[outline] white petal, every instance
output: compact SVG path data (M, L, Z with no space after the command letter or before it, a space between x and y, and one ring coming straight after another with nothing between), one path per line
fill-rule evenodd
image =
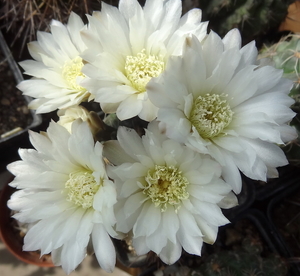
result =
M158 109L148 98L147 100L142 102L142 108L140 112L141 113L138 113L139 118L148 122L150 122L156 118L157 116Z
M202 11L199 9L198 9L195 8L190 10L182 16L179 23L181 26L187 24L196 24L200 22L202 17Z
M206 173L202 171L198 172L200 171L195 170L191 170L187 172L186 172L184 176L187 178L190 184L195 184L202 185L206 184L210 182L214 176L214 174L210 173Z
M120 0L119 5L119 9L120 11L127 20L128 20L135 15L136 11L137 12L141 13L142 11L141 7L138 2L139 1L134 0L130 0L124 1L125 0Z
M144 154L142 155L147 155L142 144L142 142L140 138L136 132L130 129L128 129L124 127L119 127L117 137L119 142L121 146L126 152L130 156L135 159L135 155L139 155Z
M105 156L109 161L115 165L119 165L126 162L135 162L135 160L124 151L117 140L110 140L112 141L107 141L102 145L104 145L103 152L103 156Z
M105 207L111 208L117 202L116 197L116 191L114 183L112 181L108 180L104 179L106 180L103 180L102 187L100 187L98 191L95 195L94 197L93 208L101 212L102 210L102 208L107 208Z
M61 265L64 271L68 274L69 274L82 262L86 255L86 247L82 247L82 245L78 243L77 242L77 241L70 240L65 244L63 245L61 255Z
M148 236L152 234L160 228L161 228L161 212L159 207L156 207L152 204L148 210L148 211L145 217L147 218L148 228L146 234Z
M156 230L152 235L146 237L146 244L149 249L158 254L160 253L163 247L165 247L168 241L168 239L164 232L160 231L162 230L161 227L157 229Z
M218 226L214 226L210 224L204 219L200 216L196 215L195 218L200 229L203 234L203 241L209 244L213 244L215 241L217 237L218 230Z
M159 255L160 259L165 263L169 265L173 264L174 263L180 258L182 250L181 245L177 242L178 243L173 243L169 241L168 241L167 245L162 249Z
M137 183L138 180L134 178L132 179L127 179L123 184L121 188L121 191L120 196L125 198L131 195L136 192L140 188Z
M138 100L136 95L131 95L133 96L128 97L123 101L121 103L117 109L117 111L116 113L118 117L120 120L124 120L129 119L139 114L141 111L143 107L142 102L141 100Z
M212 31L211 31L205 40L203 46L203 57L205 61L206 67L206 75L209 76L211 75L215 67L216 67L220 60L223 50L224 46L221 39L217 34ZM214 50L214 54L212 55L210 54L212 49Z
M226 152L222 152L222 154L221 158L223 159L217 158L216 157L216 161L220 162L224 162L222 165L222 175L224 179L232 188L235 193L238 194L241 192L242 184L241 176L236 164L235 163L230 155L225 153Z
M132 244L135 250L138 255L142 255L147 254L150 250L151 249L147 246L146 241L146 237L136 237L138 238L133 238L132 240Z
M202 234L194 218L194 215L192 214L187 210L183 207L181 207L178 212L178 216L180 221L180 229L184 229L184 231L186 231L192 236L202 236Z
M78 52L76 48L72 42L65 26L53 24L55 21L52 21L51 28L51 32L54 39L57 43L59 43L61 50L70 58L76 57L78 54ZM55 22L61 24L61 23L57 21Z
M238 29L233 29L227 33L223 39L224 47L225 45L225 50L229 49L233 47L240 48L241 46L241 37L240 33Z
M126 201L125 205L124 206L124 212L126 216L127 217L128 217L132 214L141 206L145 199L145 195L141 192L134 194L129 197Z
M92 238L94 251L101 268L108 272L113 272L113 271L115 267L116 260L116 256L115 249L111 240L109 236L102 225L100 224L95 224L92 233Z
M46 238L51 246L53 242L53 237L51 234L57 226L58 227L64 221L65 221L68 216L73 214L75 210L68 210L70 211L61 214L55 219L51 217L47 219L41 220L28 230L28 231L24 239L24 250L29 251L33 251L41 249L41 245ZM66 240L63 242L67 242L70 237L68 236Z
M240 52L242 55L242 61L239 66L244 67L248 65L255 64L257 59L258 52L256 47L255 45L255 41L252 41L241 48Z
M195 95L197 95L199 89L202 85L206 78L206 70L205 63L202 58L202 54L201 49L197 44L201 45L200 44L200 42L194 37L193 36L189 44L193 44L189 47L195 47L199 49L199 52L196 52L190 48L188 48L184 55L183 65L184 67L184 72L186 76L186 79L188 79L187 87L189 88L188 91L193 93L195 97Z
M152 212L152 207L153 209L152 203L148 201L149 202L145 202L141 211L133 228L133 231L134 237L145 236L147 235L149 225L147 224L149 219L147 215L148 214ZM159 220L156 219L158 218L152 218L157 221L161 220L160 219L160 216L159 219ZM154 208L153 211L155 212ZM152 228L151 229L152 231Z
M188 190L190 195L198 199L198 200L207 202L216 203L220 202L223 198L225 196L216 193L212 193L209 191L205 191L205 188L206 186L193 185L189 185Z
M198 214L208 222L213 225L218 226L220 226L229 223L228 219L222 214L221 210L217 205L210 203L197 200L193 200L193 204L198 211Z
M81 38L80 34L80 30L83 29L84 25L84 24L79 16L73 12L71 12L71 13L68 20L67 28L72 41L79 51L82 52L84 51L86 47Z
M234 207L238 205L238 201L236 195L232 192L231 192L227 194L218 204L219 207L224 209L228 209Z
M114 172L112 173L116 174L120 179L129 178L137 178L146 176L148 169L146 167L139 163L124 163L118 167L110 169Z
M163 230L165 234L170 241L175 244L177 239L176 236L178 231L180 227L179 219L175 211L173 206L168 206L167 210L163 213L162 214L162 218Z
M178 239L181 244L183 248L187 253L196 255L200 256L203 242L202 236L194 236L190 235L181 229L180 229L178 233Z
M84 164L85 167L90 169L94 168L90 161L90 155L94 154L94 142L92 134L88 125L86 122L82 122L84 123L79 124L77 128L75 129L73 128L77 125L76 124L72 123L72 132L73 132L69 140L68 147L71 153L73 158L80 164ZM101 158L99 162L98 161L98 166L100 165L99 171L100 169L101 171L101 165L104 166L101 163Z
M254 149L258 155L267 165L267 166L274 167L283 166L288 164L288 162L285 155L281 149L276 145L262 141L256 140L248 140L248 141Z
M52 251L51 256L52 261L55 266L61 266L61 259L62 247L59 248Z

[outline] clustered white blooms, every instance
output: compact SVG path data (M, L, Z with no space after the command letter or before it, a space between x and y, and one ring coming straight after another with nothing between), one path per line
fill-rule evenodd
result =
M220 209L237 206L236 194L240 193L242 186L240 172L253 179L265 180L269 177L277 177L276 167L287 164L286 158L279 146L295 138L297 133L288 124L295 114L289 108L293 101L288 95L292 82L282 78L282 71L257 63L257 50L253 41L242 48L239 30L232 30L222 39L214 32L207 33L207 22L201 22L201 10L195 8L181 17L181 0L147 0L143 8L134 0L120 0L118 9L102 2L102 10L88 17L89 23L85 26L75 13L71 15L67 26L53 20L51 34L39 33L37 42L29 44L30 53L36 61L26 61L20 64L33 79L22 82L18 87L25 93L36 98L29 106L41 113L59 109L59 123L51 122L46 133L30 133L31 141L36 150L20 150L21 160L7 166L16 177L10 185L19 189L9 201L9 207L17 212L15 218L30 225L24 240L24 250L41 250L41 254L52 252L53 261L69 273L82 261L87 251L87 246L91 245L102 268L110 272L114 269L116 254L110 238L130 237L136 252L141 255L153 250L166 264L172 264L180 258L182 250L200 256L203 242L214 243L220 226L229 222ZM103 123L95 119L95 115L78 106L81 101L98 101L103 112L115 114L119 123L130 118L137 130L122 126L118 127L116 140L108 140L95 134L105 130ZM141 133L141 125L147 125Z

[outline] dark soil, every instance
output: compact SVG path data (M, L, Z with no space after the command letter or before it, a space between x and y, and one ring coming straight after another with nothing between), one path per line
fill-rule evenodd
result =
M2 138L9 136L12 131L12 134L21 130L25 128L32 123L32 117L30 112L27 107L27 102L20 91L16 88L16 82L13 73L10 69L4 57L0 54L0 117L0 134Z

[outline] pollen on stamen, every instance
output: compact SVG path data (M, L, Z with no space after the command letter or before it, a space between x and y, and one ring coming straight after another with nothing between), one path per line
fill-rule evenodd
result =
M65 187L67 190L67 200L74 203L75 205L80 206L85 209L87 209L93 206L94 195L96 194L99 189L101 185L98 184L95 179L91 172L87 171L76 171L78 172L73 172L69 174L69 180L65 183Z
M185 176L183 176L181 171L177 168L173 166L162 166L156 165L154 169L148 171L147 175L145 178L147 185L144 187L143 192L145 194L151 199L155 206L160 208L161 212L166 212L168 205L174 206L176 211L180 208L182 200L189 199L189 194L187 191L187 187L189 182Z
M86 91L86 89L80 86L77 82L77 78L80 77L85 77L85 76L81 71L81 70L84 65L81 58L79 56L69 61L66 61L62 69L62 75L63 77L66 81L69 87L69 88L73 89L77 91L83 90Z
M127 56L125 64L125 73L127 78L131 83L132 85L137 91L139 93L145 92L147 83L152 79L150 78L156 77L164 70L165 64L161 56L149 55L145 54L145 49L144 49L135 56Z
M218 136L230 123L232 121L233 113L226 99L227 95L210 94L206 94L206 95L198 97L194 102L191 113L189 119L192 124L196 129L201 137L206 138L212 138Z

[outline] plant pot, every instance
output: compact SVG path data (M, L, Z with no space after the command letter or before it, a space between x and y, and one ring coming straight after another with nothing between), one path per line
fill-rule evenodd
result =
M0 99L1 111L0 115L1 119L0 130L0 150L7 150L8 147L17 147L22 139L28 140L27 131L40 125L42 121L42 117L40 115L36 115L33 110L28 110L27 106L31 99L30 97L22 96L15 86L23 80L22 75L1 32L0 33L0 57L1 75L2 79L1 81L2 87L0 91Z
M10 197L16 190L7 184L1 192L0 199L0 237L8 250L17 258L22 261L26 263L36 265L42 267L54 267L54 264L52 263L50 255L39 256L41 255L38 251L34 252L24 251L22 250L23 244L23 239L20 235L20 233L14 226L16 222L11 216L11 210L7 207L7 202L10 198Z

